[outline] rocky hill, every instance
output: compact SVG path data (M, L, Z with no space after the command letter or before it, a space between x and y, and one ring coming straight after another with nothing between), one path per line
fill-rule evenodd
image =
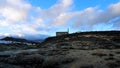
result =
M51 37L47 38L44 42L42 42L43 47L45 44L46 48L48 45L48 47L52 46L53 47L62 47L69 46L73 48L84 49L119 49L120 47L120 31L97 31L99 32L95 31L93 32L79 32L71 34L61 36Z
M0 49L0 55L0 68L120 68L120 31L101 31L99 32L86 32L76 33L60 36L54 37L50 37L40 44L36 45L36 47L32 46L24 46L26 47L20 45L20 46L14 44L10 45L13 47L2 45L0 46L4 47ZM8 51L4 51L6 50L10 50ZM9 49L13 48L12 49L12 50ZM1 50L1 49L5 49L3 50ZM9 47L11 48L8 48Z

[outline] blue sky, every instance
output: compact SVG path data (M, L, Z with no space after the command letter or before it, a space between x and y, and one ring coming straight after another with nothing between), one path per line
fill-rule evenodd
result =
M26 35L40 35L38 34L49 35L54 36L56 31L67 31L68 27L69 28L71 33L79 31L93 31L112 30L120 30L120 0L0 0L0 36L7 36L14 35L22 37Z
M104 9L108 6L113 3L116 3L120 1L118 0L73 0L73 7L74 5L73 11L82 10L89 7L93 7L98 6L102 9ZM40 7L40 8L44 9L48 9L49 8L57 2L59 1L57 0L28 0L28 2L32 4L34 6Z

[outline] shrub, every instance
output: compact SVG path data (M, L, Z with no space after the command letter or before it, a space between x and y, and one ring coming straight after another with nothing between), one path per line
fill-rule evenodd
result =
M42 68L58 68L58 64L59 66L58 61L59 63L58 59L57 59L54 57L47 57L43 63Z
M81 68L94 68L94 66L92 65L85 65L83 66L79 67Z
M95 55L100 57L107 56L107 54L99 53L94 53L91 55Z
M111 62L107 63L108 67L111 68L115 68L120 66L120 63L116 62Z
M31 55L27 55L23 56L18 56L14 59L18 62L15 64L21 65L25 65L38 64L42 64L44 60L44 57L39 54L35 54Z
M115 58L113 57L107 57L109 58L105 58L105 60L115 60Z

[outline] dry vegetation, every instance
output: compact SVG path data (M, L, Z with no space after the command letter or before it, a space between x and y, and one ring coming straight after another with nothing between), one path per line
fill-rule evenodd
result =
M20 50L20 52L14 52L10 53L0 52L0 68L120 68L120 33L114 35L114 33L110 34L112 33L106 35L105 33L102 34L98 33L96 34L92 33L88 34L84 33L82 34L76 34L64 36L50 38L46 39L43 43L39 44L41 45L36 47L39 48L39 49L31 51L27 50ZM67 36L67 40L66 38Z

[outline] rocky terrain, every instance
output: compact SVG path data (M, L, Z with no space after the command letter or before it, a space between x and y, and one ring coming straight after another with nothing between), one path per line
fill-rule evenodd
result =
M120 31L100 31L98 32L79 32L71 34L60 36L54 37L50 37L41 43L36 45L34 49L33 49L31 45L31 48L18 50L19 48L19 47L13 50L11 49L8 50L10 51L2 50L1 49L0 56L0 68L120 68ZM7 46L6 47L7 49Z
M87 32L75 33L62 36L54 37L47 38L42 44L47 46L51 45L49 46L55 47L57 46L58 48L65 45L66 47L66 45L71 47L73 48L84 49L88 50L95 49L119 49L120 47L120 32L118 31L102 31L100 32Z

